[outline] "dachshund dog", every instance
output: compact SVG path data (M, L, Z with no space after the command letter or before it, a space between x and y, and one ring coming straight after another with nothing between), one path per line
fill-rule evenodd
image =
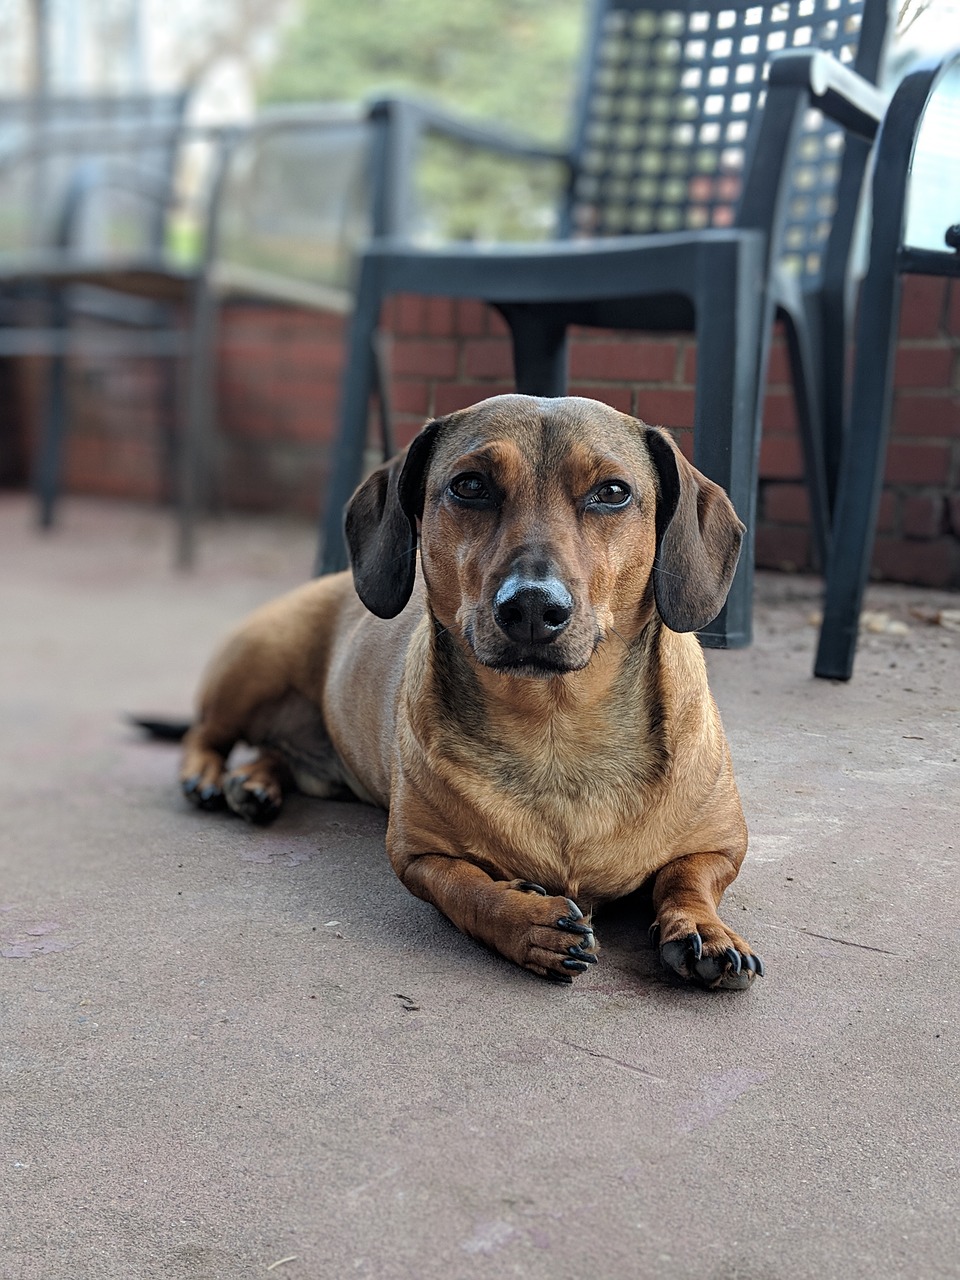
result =
M201 809L224 806L256 823L274 818L289 787L323 798L348 794L388 809L387 849L396 874L412 893L437 907L464 932L538 975L568 982L597 961L591 912L650 880L662 961L674 974L707 988L744 989L764 970L752 947L720 920L717 906L745 856L747 834L728 749L695 632L718 615L735 570L744 529L725 493L686 461L666 433L589 399L503 395L428 423L407 449L360 484L348 506L345 526L353 570L317 579L260 609L228 640L205 676L196 722L187 734L180 781L187 797ZM240 739L259 749L254 761L229 769L227 756Z

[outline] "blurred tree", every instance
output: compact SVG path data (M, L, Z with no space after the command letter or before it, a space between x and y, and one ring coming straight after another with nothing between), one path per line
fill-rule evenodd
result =
M572 121L575 78L583 36L586 0L474 0L473 4L457 5L441 0L304 0L299 19L287 28L274 63L260 82L260 101L362 100L384 93L409 92L435 99L459 112L518 129L551 146L565 142ZM431 141L418 171L421 214L415 233L421 238L540 238L550 233L560 174L557 166L523 166L483 152L465 151L447 142Z
M404 90L427 93L454 107L533 132L547 142L563 141L571 119L573 78L582 37L585 0L479 0L466 4L452 4L445 0L304 0L300 18L288 28L273 66L260 84L263 101L356 100L375 92Z

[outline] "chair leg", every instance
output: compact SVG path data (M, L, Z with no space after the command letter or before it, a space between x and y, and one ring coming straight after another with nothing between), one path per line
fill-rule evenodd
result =
M721 614L698 635L706 648L740 648L751 643L755 521L762 398L773 312L756 283L762 278L759 246L751 246L748 250L731 254L724 273L720 262L715 262L709 285L697 300L696 322L697 374L694 434L694 463L701 471L725 489L747 528L736 573Z
M64 446L68 419L68 361L65 352L58 351L50 359L46 402L44 406L38 455L35 470L34 482L38 501L38 520L41 528L50 529L54 522L56 504L60 494ZM70 322L62 296L58 294L54 297L50 311L50 327L58 334L67 335Z
M566 324L551 319L546 312L534 306L502 304L497 308L505 318L511 330L516 388L519 393L533 396L558 397L567 393L567 357Z
M822 404L822 389L815 354L821 344L812 332L806 313L796 314L784 307L782 313L795 398L797 406L815 552L820 570L825 570L829 555L830 511L824 450L824 434Z
M397 451L395 435L393 425L394 419L390 389L390 361L389 357L390 345L389 336L379 329L373 334L375 388L379 409L379 421L383 461L389 460Z
M348 339L346 367L342 385L338 434L332 461L332 470L323 510L320 541L315 568L317 575L345 569L348 560L343 530L344 507L361 479L367 436L369 398L376 379L376 335L382 296L378 265L369 258L362 260L355 306Z
M848 437L841 462L826 585L824 610L814 670L817 677L847 680L852 675L861 607L869 572L878 509L882 488L890 421L895 346L900 305L901 278L890 265L886 270L872 269L864 283L857 333L856 358Z
M208 280L203 276L196 282L188 340L191 347L180 360L186 362L184 391L180 399L182 405L177 495L177 536L176 563L179 568L191 568L195 562L197 517L202 504L209 496L216 376L215 361L216 297Z

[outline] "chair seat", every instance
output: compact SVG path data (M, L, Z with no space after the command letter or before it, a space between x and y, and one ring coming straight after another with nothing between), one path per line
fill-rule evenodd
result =
M712 229L664 234L615 237L589 240L556 240L547 242L480 244L459 242L437 247L418 246L397 238L383 238L370 245L365 255L372 273L381 275L380 286L399 292L434 293L438 296L476 296L493 303L546 303L678 293L691 296L700 273L713 257L747 254L755 258L759 277L767 237L760 230Z

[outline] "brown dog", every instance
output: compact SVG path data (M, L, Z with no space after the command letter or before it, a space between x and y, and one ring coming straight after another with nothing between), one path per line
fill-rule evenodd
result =
M254 822L275 817L288 785L323 798L346 792L389 809L387 847L393 867L407 888L445 913L463 931L537 974L567 981L596 961L590 914L596 905L629 893L651 877L662 960L675 973L709 987L743 988L764 970L748 944L722 922L716 911L745 854L747 836L729 754L695 632L719 613L735 569L743 528L724 492L689 465L666 434L594 401L507 395L429 423L405 452L367 478L349 503L346 526L353 570L313 581L256 612L228 642L206 675L197 721L187 736L181 779L187 797L204 809L224 804ZM227 771L227 756L238 739L261 748L255 762Z

